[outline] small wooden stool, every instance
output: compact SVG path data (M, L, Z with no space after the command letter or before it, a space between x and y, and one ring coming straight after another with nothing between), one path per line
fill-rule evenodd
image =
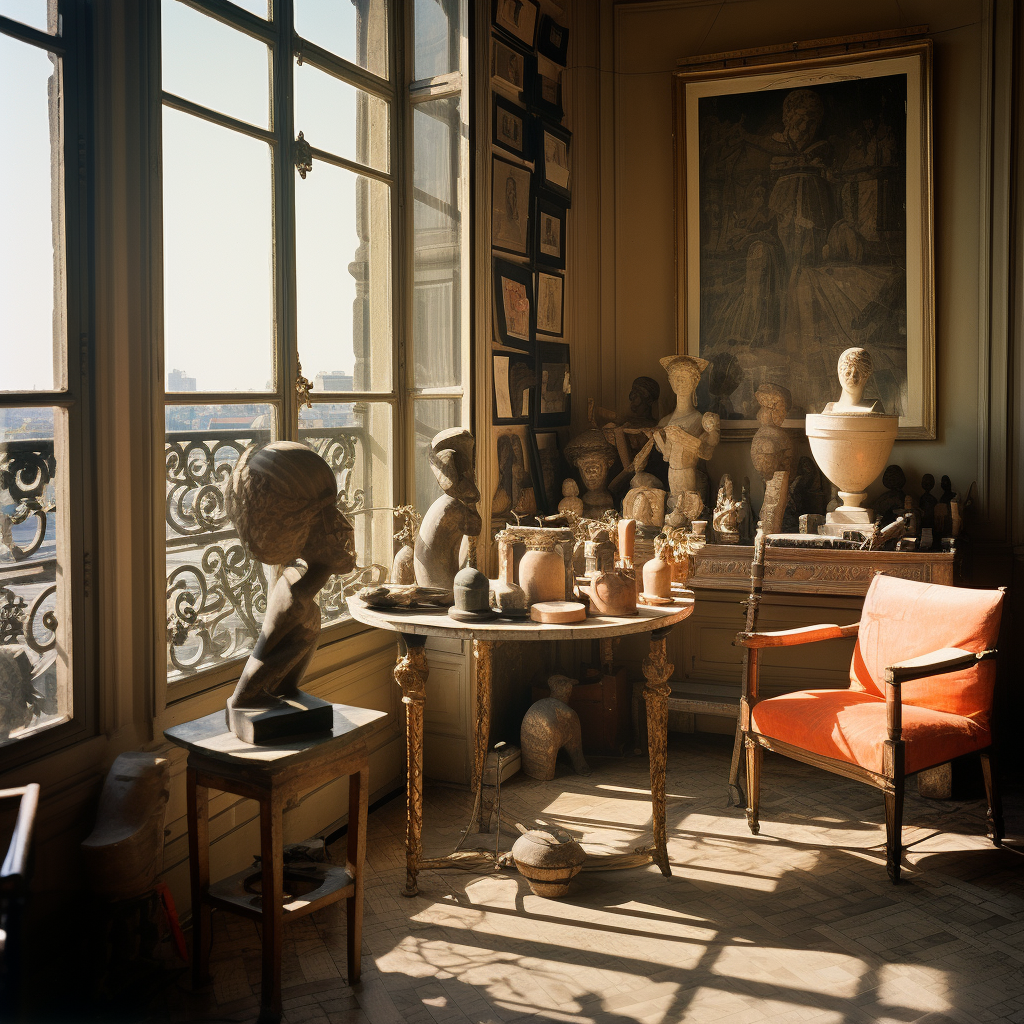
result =
M342 898L347 898L347 951L349 984L359 981L363 898L363 870L368 794L368 754L364 738L387 713L335 704L332 733L273 745L254 745L239 740L228 730L223 711L165 730L166 739L189 750L187 766L187 798L193 929L193 987L208 983L212 907L262 922L262 981L260 1022L280 1019L281 1007L282 917L308 914ZM347 774L350 778L346 865L313 864L300 870L303 877L319 884L311 891L285 901L283 853L283 809L289 798ZM261 895L246 892L245 881L254 874L251 868L211 885L209 875L208 789L212 788L258 801L260 810L261 854Z

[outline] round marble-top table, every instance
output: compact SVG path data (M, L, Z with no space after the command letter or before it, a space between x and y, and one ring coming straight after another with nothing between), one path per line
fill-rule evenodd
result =
M654 846L647 852L665 876L671 875L667 854L665 806L669 680L674 668L667 660L666 638L672 627L693 613L693 595L677 597L674 604L660 607L639 606L637 616L593 616L574 624L552 624L523 621L493 620L481 623L456 622L444 609L395 610L371 608L356 596L348 599L349 614L360 623L400 633L403 642L394 672L407 708L406 732L407 752L407 878L404 894L411 897L418 893L417 876L420 869L453 866L448 858L424 860L422 854L423 717L428 669L424 645L429 635L473 641L476 669L476 724L472 782L475 799L472 829L478 826L482 803L481 794L490 730L493 643L504 640L600 640L602 665L612 664L612 639L632 634L650 633L650 650L642 665L646 684L644 690L648 724Z

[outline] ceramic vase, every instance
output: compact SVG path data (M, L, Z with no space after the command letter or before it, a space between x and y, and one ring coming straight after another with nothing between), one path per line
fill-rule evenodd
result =
M663 559L661 551L643 565L643 591L646 596L664 599L671 598L672 566Z
M538 602L565 600L565 564L562 555L555 550L529 547L519 563L519 579L528 606Z
M562 829L545 830L537 829L523 833L512 847L512 856L517 869L527 880L531 890L536 895L547 898L557 898L565 895L572 879L581 870L586 859L586 855L579 843Z

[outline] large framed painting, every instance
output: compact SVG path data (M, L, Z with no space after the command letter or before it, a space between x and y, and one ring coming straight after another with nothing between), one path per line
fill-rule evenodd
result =
M870 351L875 369L865 397L878 399L888 413L900 415L900 438L935 438L935 406L931 130L931 43L927 42L844 55L701 71L675 73L678 350L709 360L698 391L698 406L719 413L726 436L749 436L757 428L755 391L764 383L781 384L793 394L787 427L802 428L805 415L838 398L837 361L843 350L857 345Z

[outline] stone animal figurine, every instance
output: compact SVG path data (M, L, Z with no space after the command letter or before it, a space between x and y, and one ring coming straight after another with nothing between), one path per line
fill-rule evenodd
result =
M280 441L261 448L249 447L237 461L224 489L226 511L252 556L278 570L270 593L261 632L227 706L227 725L239 739L255 744L332 729L333 706L297 688L315 651L321 627L321 613L316 597L331 575L351 572L356 561L352 526L337 506L337 483L333 471L323 459L303 443ZM305 571L292 564L300 558L306 565Z
M547 782L555 777L556 758L560 749L566 748L576 774L591 774L582 752L580 721L577 714L566 704L576 680L562 675L552 675L548 681L550 696L534 703L524 717L521 730L522 769L527 776Z
M467 430L455 427L436 434L431 443L429 461L433 473L444 493L433 502L425 515L415 542L414 555L415 582L420 586L452 591L455 577L463 560L464 538L477 538L483 524L476 505L481 497L475 479L474 457L475 445L473 435Z
M424 606L434 606L448 604L451 600L451 592L438 588L430 588L420 587L414 584L384 584L365 588L358 592L357 597L366 603L369 607L381 609L402 608L406 609Z

